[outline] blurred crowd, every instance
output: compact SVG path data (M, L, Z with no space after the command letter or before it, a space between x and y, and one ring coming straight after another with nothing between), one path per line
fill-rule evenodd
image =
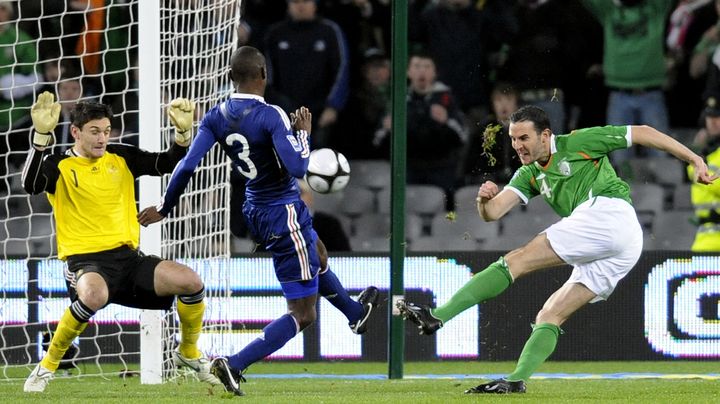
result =
M440 185L450 196L455 188L489 179L505 183L519 164L504 135L508 117L519 105L536 104L549 112L554 133L563 134L580 127L603 125L646 124L674 136L672 128L702 127L706 105L720 96L718 15L720 0L409 0L408 29L409 48L407 109L408 135L408 183ZM291 110L300 105L309 105L314 113L313 147L333 147L352 159L389 159L390 130L390 29L391 7L390 0L245 0L239 41L262 49L270 63L268 100ZM628 160L647 157L632 149L613 157L618 171L629 170ZM483 135L489 126L498 128L495 145L488 151Z
M601 125L648 124L707 154L714 152L719 135L720 97L720 0L408 0L407 183L438 186L445 192L447 210L454 208L453 196L460 188L490 180L505 184L520 164L507 138L507 117L520 106L533 103L547 110L554 133L563 134L577 128ZM242 0L242 22L237 28L237 45L252 45L264 52L269 67L266 99L290 112L303 104L313 112L312 148L332 147L351 160L388 160L391 134L391 0ZM95 95L113 106L117 119L113 124L116 134L137 132L137 3L99 0L38 1L0 1L0 81L0 155L6 156L0 176L20 168L29 144L26 136L15 136L29 127L28 109L39 90L52 90L64 106ZM623 177L632 177L633 160L662 157L630 149L612 156L614 164ZM56 133L58 153L68 146L66 107ZM211 38L201 43L189 43L177 52L186 54L226 38ZM195 2L184 0L163 0L163 7L191 8ZM183 28L198 31L219 21L200 19ZM694 128L692 134L675 128ZM8 188L7 181L0 181L0 188ZM233 183L241 191L242 183Z

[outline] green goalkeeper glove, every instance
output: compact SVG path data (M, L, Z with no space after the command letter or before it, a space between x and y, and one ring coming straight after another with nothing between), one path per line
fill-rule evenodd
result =
M39 149L43 149L53 143L53 132L58 122L61 109L60 103L56 102L52 93L45 91L39 95L37 100L31 108L31 115L33 126L35 129L33 137L33 145Z
M183 98L176 98L169 104L167 111L168 116L171 122L175 127L175 140L178 145L183 146L187 146L190 144L192 137L192 128L194 115L195 105L193 101Z

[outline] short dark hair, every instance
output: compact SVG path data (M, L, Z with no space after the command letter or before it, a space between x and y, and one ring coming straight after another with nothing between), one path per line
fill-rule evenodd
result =
M434 64L435 62L434 58L430 52L424 49L420 48L421 49L417 49L413 52L412 52L408 58L408 64L412 58L427 59L431 60Z
M92 101L82 101L77 103L76 103L71 112L70 117L72 125L81 129L88 122L92 120L105 118L112 119L113 115L112 108L108 105Z
M231 72L231 77L234 83L243 84L258 79L265 79L266 71L266 63L263 54L256 48L249 46L243 46L234 51L230 58Z
M546 129L551 129L549 119L546 112L542 109L533 105L528 105L520 108L510 115L510 123L516 123L525 121L529 121L533 123L537 132L539 133Z

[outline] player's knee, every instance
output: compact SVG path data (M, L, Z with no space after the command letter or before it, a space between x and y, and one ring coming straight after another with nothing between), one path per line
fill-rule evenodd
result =
M298 322L298 325L301 331L316 321L317 315L316 311L313 307L308 309L293 313L293 314Z
M180 295L188 295L196 293L203 289L204 285L199 275L189 267L183 265L180 274L174 279L178 279L171 283L175 283L175 287L179 290L177 294Z
M185 292L184 294L189 294L196 293L204 288L204 284L199 275L192 270L188 269L189 273L186 282L184 286Z
M107 289L98 287L85 287L78 290L78 299L83 302L83 304L92 310L95 311L99 310L107 304L108 296Z
M99 273L91 272L86 272L77 279L76 290L78 298L91 310L96 311L102 308L107 304L109 297L109 292L105 281Z
M555 325L560 326L565 320L560 314L550 308L543 307L538 313L536 317L535 323L537 324L550 323Z
M505 263L513 279L516 280L522 276L527 272L527 267L523 261L523 253L522 249L516 249L511 251L504 256Z

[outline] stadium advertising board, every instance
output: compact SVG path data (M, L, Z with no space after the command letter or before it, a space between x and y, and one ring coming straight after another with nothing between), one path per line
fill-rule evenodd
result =
M720 257L676 252L646 252L634 270L620 284L608 301L588 305L562 326L565 331L551 360L623 360L720 359ZM406 360L446 360L450 359L515 360L531 330L530 326L546 298L566 280L571 268L557 268L530 275L518 281L498 298L469 310L449 322L434 337L420 336L411 323L406 323ZM207 299L206 329L199 342L203 350L211 355L231 355L257 337L269 322L287 311L269 256L255 255L251 257L189 261L185 262L198 271L209 289L227 291ZM371 283L381 289L382 314L373 317L367 333L361 337L351 334L345 318L325 301L319 302L318 321L271 357L278 360L385 360L387 352L387 291L389 287L389 260L386 256L351 256L332 257L329 264L354 296ZM68 304L62 262L53 260L41 261L1 260L0 267L2 271L0 320L8 360L27 351L38 354L39 343L22 343L26 335L38 335L47 323L57 321ZM495 253L444 253L407 257L405 264L406 299L421 303L443 303L476 272L498 258ZM107 351L127 356L125 360L134 360L139 342L139 311L112 305L97 313L81 342L83 356ZM91 336L102 343L82 343ZM122 339L123 348L119 351L114 347Z

